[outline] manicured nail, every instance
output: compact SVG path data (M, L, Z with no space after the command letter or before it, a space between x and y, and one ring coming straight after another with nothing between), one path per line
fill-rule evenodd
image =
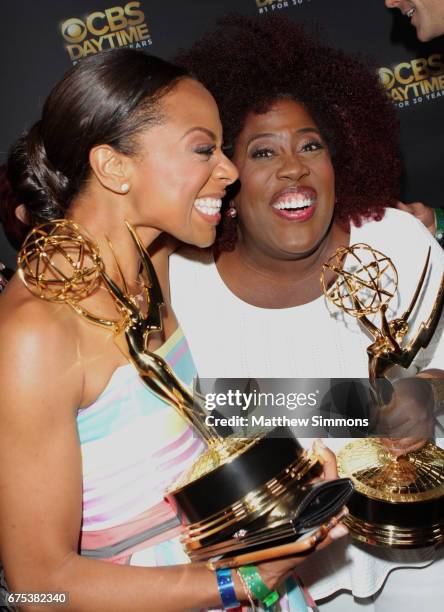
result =
M316 439L314 444L322 449L325 449L326 447L322 439Z
M348 530L346 526L342 524L339 524L333 528L329 533L330 537L333 539L338 539L348 534Z

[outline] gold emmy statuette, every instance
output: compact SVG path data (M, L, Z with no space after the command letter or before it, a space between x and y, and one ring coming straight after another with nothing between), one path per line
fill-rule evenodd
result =
M338 469L341 476L348 476L354 482L355 490L348 504L350 513L345 522L356 539L371 544L402 548L412 548L432 544L444 538L444 451L430 441L420 450L395 458L376 437L352 441L338 454ZM387 256L365 244L356 244L346 248L339 248L323 267L321 282L325 297L342 311L358 319L375 340L367 349L369 364L369 378L374 391L375 401L380 410L387 410L385 389L392 389L387 373L394 366L408 368L420 349L427 346L438 324L444 303L444 274L429 318L421 323L415 337L407 342L403 341L409 329L409 319L421 294L429 264L430 248L417 286L408 308L399 318L387 319L387 308L397 289L398 277L394 264ZM379 326L368 318L377 314ZM328 286L328 280L333 273L333 283ZM380 386L381 380L388 384Z
M130 295L121 269L114 255L121 282L116 283L107 273L97 245L77 223L62 219L41 225L30 232L19 254L18 261L19 274L28 289L39 298L68 305L79 315L91 322L112 331L117 346L134 366L145 384L159 397L174 408L206 442L207 450L184 476L167 491L167 497L176 509L184 525L183 544L190 557L204 559L234 551L263 548L276 549L276 545L293 541L302 533L301 526L311 508L317 509L320 494L326 498L325 510L319 518L319 524L338 514L353 488L349 480L337 481L338 485L308 485L308 481L321 470L317 456L308 454L288 430L286 437L277 438L270 432L248 439L236 437L222 438L215 429L206 424L202 398L194 396L178 378L165 360L149 349L149 334L162 331L162 292L151 260L131 224L126 224L141 260L146 308L142 309L138 299ZM90 312L83 302L101 286L106 288L115 305L116 319L106 319ZM291 520L282 516L287 512L292 514Z

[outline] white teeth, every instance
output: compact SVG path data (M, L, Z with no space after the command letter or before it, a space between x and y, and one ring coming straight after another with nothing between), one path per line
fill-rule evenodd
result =
M413 17L413 13L414 14L416 9L414 7L410 9L404 14L410 19Z
M210 215L214 215L218 213L221 207L222 203L222 199L210 198L199 198L195 200L194 205L197 209L205 214Z
M279 210L288 209L299 209L307 207L312 205L313 201L309 199L299 199L295 200L275 203L271 206Z

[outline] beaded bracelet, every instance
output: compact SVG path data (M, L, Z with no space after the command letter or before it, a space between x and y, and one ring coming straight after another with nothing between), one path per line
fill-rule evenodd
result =
M241 605L237 599L233 581L232 573L230 569L226 568L216 570L216 576L218 588L220 596L224 609L228 609L239 608Z
M252 612L256 612L256 607L251 593L241 572L237 568L236 572L243 587L247 598L251 608Z
M256 566L252 565L253 566L243 566L238 569L239 575L243 577L244 583L254 599L258 600L267 608L271 607L280 597L278 591L269 589L262 580Z

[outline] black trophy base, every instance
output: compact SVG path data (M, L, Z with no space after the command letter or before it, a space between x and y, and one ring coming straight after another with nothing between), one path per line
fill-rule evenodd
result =
M323 481L316 484L301 485L280 498L274 509L267 514L249 522L225 539L218 538L205 545L200 541L197 546L185 536L182 540L186 550L193 561L204 561L215 557L237 555L262 550L295 542L312 531L318 529L329 521L341 511L353 492L353 485L349 479L345 478L332 481Z
M355 491L348 503L350 513L344 522L349 529L352 537L361 542L375 546L406 549L411 548L419 548L436 544L444 540L444 497L425 501L405 502L390 502L373 499Z

